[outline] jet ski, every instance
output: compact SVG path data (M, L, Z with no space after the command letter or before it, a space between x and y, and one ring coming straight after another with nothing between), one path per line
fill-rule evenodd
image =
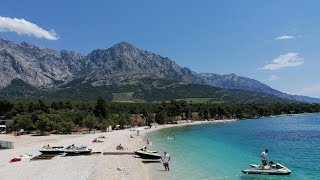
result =
M39 151L43 154L55 154L59 155L57 154L62 154L64 153L64 149L63 146L59 146L53 147L49 146L45 146L40 150Z
M138 150L147 152L152 153L157 153L157 151L153 150L146 149L148 148L145 146L143 147L142 147L139 149Z
M92 150L92 149L87 148L86 146L81 146L79 147L72 145L69 146L64 149L64 152L68 155L75 155L90 154Z
M289 175L291 172L292 171L283 165L279 163L274 164L271 160L270 165L265 166L253 164L250 164L250 169L243 170L242 172L246 174L255 174L272 175Z
M160 159L161 157L161 155L156 152L158 151L148 150L144 147L142 148L141 148L136 151L134 151L135 153L136 154L142 158L143 159Z

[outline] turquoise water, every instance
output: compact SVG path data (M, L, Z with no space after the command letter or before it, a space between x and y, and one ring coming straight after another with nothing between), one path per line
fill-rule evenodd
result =
M264 179L320 179L320 114L312 114L310 115L303 115L247 120L243 120L233 123L199 125L165 129L148 134L148 138L151 138L153 142L152 148L156 149L160 152L166 151L171 155L170 172L163 172L161 164L154 164L152 168L155 173L155 177L168 176L172 179L239 179L243 180ZM292 170L292 174L288 176L254 175L247 175L242 173L241 170L248 168L251 163L260 164L260 154L265 148L269 148L268 160L281 163ZM175 136L176 140L168 140L167 136Z

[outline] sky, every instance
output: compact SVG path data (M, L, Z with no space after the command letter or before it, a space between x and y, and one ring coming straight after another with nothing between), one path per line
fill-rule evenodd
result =
M0 38L16 42L24 41L42 47L52 48L58 50L73 50L85 55L96 49L106 49L119 42L126 41L141 49L149 51L171 59L180 65L199 73L203 72L221 74L228 74L232 73L257 80L283 92L320 98L320 49L320 1L314 0L303 1L299 0L266 0L262 1L250 0L241 1L233 0L203 0L199 1L193 0L112 0L79 1L73 0L66 1L58 0L45 2L34 0L26 1L2 0L0 10Z

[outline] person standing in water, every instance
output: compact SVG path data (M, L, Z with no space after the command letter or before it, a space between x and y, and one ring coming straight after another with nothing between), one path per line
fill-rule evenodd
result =
M263 167L264 166L266 166L268 162L266 156L267 158L268 149L265 149L265 151L263 151L260 155Z
M169 171L169 167L170 155L165 152L164 153L161 158L162 162L163 162L163 166L164 166L166 171Z

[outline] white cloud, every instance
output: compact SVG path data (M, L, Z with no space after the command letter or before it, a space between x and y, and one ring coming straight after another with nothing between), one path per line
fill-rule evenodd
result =
M273 70L280 69L288 67L293 67L302 65L304 63L304 59L300 57L298 53L294 53L290 52L289 53L281 55L275 59L273 60L268 64L267 64L260 68L259 69L269 70Z
M274 81L279 79L279 77L275 75L271 75L268 79L268 81Z
M299 94L308 95L306 96L316 97L320 98L320 82L316 83L302 89L299 93Z
M295 36L287 35L282 35L284 36L280 36L276 38L274 39L276 40L285 40L296 39L296 37Z
M53 30L48 31L43 29L37 25L24 19L13 18L5 17L0 16L0 32L14 32L20 35L24 35L33 36L38 38L42 38L50 40L55 40L59 39L59 37L55 31Z

